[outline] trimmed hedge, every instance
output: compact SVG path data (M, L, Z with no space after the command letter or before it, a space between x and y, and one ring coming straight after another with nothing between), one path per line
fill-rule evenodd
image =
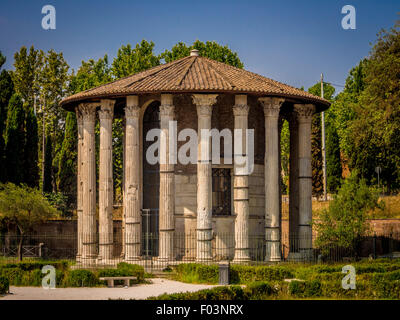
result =
M284 266L253 266L231 265L230 276L232 283L247 283L257 281L281 281L287 278L293 278L294 274L292 270L288 267Z
M253 266L231 265L230 270L230 279L231 283L236 284L249 283L257 281L280 281L286 278L294 278L294 273L290 268L285 266ZM191 280L187 282L218 284L219 270L218 265L205 265L193 263L188 264L180 264L175 267L177 279L182 281Z
M249 293L250 298L253 299L258 300L272 295L276 295L278 293L277 286L273 286L271 283L262 281L258 281L252 283L248 285L246 289Z
M9 282L8 278L1 276L0 277L0 294L5 294L9 292Z
M289 290L289 294L296 297L306 298L313 297L320 297L322 294L322 285L320 281L318 280L312 280L310 281L291 281L288 288Z
M34 270L39 269L41 270L44 266L48 265L52 265L54 267L59 270L65 271L68 270L69 266L70 266L70 262L66 260L53 261L49 260L43 260L41 261L26 261L11 263L0 264L0 269L5 268L17 268L23 271L30 271Z
M93 287L99 285L99 281L97 276L92 271L86 270L81 269L83 270L76 269L78 270L73 270L69 271L67 275L63 284L67 287Z
M44 265L53 265L56 269L56 287L91 287L103 284L99 279L99 277L108 276L136 276L139 283L144 281L144 268L138 265L123 263L118 264L117 269L101 269L97 271L83 270L85 269L70 270L68 261L41 261L39 262L31 262L11 263L0 265L0 276L8 279L10 285L19 286L42 286L42 280L45 275L41 271Z
M189 292L169 294L163 294L159 296L155 297L149 297L148 300L248 300L248 296L244 290L239 286L225 286L221 287L217 287L210 289L206 289L195 292Z

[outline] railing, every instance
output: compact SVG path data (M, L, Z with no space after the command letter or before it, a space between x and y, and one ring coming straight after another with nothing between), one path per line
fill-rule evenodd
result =
M382 256L390 257L394 252L400 252L400 233L388 233L390 234L375 235L363 238L356 250L350 250L336 246L331 246L324 254L320 248L309 248L306 256L302 247L305 242L301 237L282 234L280 248L281 261L285 262L298 261L304 261L313 263L346 261L363 257L369 257L376 258ZM148 270L159 270L173 264L189 262L194 262L204 257L198 257L197 246L198 241L195 231L186 233L175 233L173 239L173 253L169 259L158 260L159 250L159 233L143 232L141 238L141 258L135 262L142 265ZM43 234L25 235L22 246L22 254L23 258L62 259L77 260L77 265L85 266L86 260L77 258L78 250L77 233L68 234L50 235ZM211 259L202 262L211 264L234 259L235 251L235 235L231 233L214 233L211 242ZM113 233L112 258L97 260L95 256L99 253L98 237L94 240L82 234L83 243L93 243L91 250L92 258L90 264L94 267L108 267L116 265L124 260L124 253L121 233ZM266 264L271 262L266 261L268 243L263 235L252 235L248 237L250 264ZM9 235L0 235L0 261L13 261L17 260L20 236Z

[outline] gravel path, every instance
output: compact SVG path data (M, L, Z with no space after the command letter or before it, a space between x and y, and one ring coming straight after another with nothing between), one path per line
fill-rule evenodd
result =
M10 287L10 294L0 298L0 305L2 300L97 300L120 299L145 299L151 296L156 296L165 293L173 293L191 291L191 292L214 287L214 285L193 284L183 283L165 279L155 278L151 280L152 284L143 284L137 285L127 288L115 287L117 288L58 288L50 290L47 290L40 287Z

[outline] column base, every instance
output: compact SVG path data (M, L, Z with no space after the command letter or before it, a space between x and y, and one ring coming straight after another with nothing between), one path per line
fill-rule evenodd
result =
M142 259L142 257L140 256L134 256L132 257L128 257L124 258L124 262L130 263L129 262L141 261Z
M243 249L244 248L240 249L235 249L235 254L234 258L232 262L235 263L247 263L251 261L247 248Z
M281 257L266 257L264 261L267 262L280 262L282 261Z
M160 262L167 262L173 261L177 260L173 257L157 257L156 260Z
M94 256L82 256L80 260L81 265L86 266L96 266L98 263L98 256L96 255L92 255Z
M210 256L208 259L208 257L206 258L196 258L195 262L196 261L198 263L208 263L213 261L213 260Z

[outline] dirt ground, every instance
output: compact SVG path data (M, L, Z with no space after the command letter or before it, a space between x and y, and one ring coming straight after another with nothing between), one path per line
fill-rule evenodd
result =
M10 287L10 294L0 297L0 304L2 300L97 300L120 299L128 300L131 299L145 299L151 296L157 296L164 293L173 293L190 291L191 292L214 287L216 285L193 284L181 283L181 282L164 279L155 278L151 280L152 284L142 284L133 286L128 288L119 287L111 288L67 288L45 289L38 287Z

